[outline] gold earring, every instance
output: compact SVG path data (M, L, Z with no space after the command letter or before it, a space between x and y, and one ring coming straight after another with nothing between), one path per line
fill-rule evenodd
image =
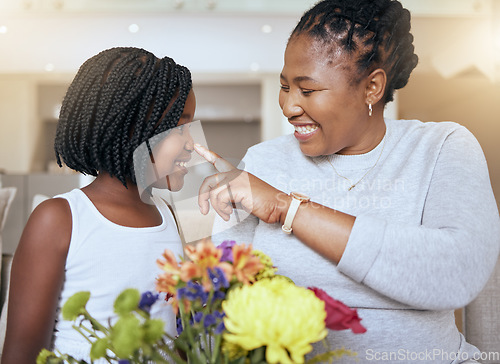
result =
M372 105L373 104L369 103L368 108L369 109L368 112L369 117L371 117L373 112Z

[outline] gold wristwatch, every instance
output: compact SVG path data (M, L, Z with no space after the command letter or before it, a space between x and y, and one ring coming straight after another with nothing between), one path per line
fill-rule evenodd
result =
M304 194L297 192L291 192L290 195L292 199L291 203L288 210L282 229L285 233L290 234L292 233L292 224L299 207L301 203L310 202L310 197Z

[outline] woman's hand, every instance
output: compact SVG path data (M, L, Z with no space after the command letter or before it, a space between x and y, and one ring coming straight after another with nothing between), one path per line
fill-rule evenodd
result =
M215 153L198 144L195 144L195 150L204 158L213 165L219 173L213 175L206 178L200 187L198 201L201 213L205 215L209 212L210 203L214 209L225 221L229 220L234 208L242 209L252 214L267 223L272 223L283 222L290 203L291 198L285 193L280 191L251 174L238 169Z
M202 213L207 215L211 203L215 210L224 220L228 220L234 208L241 208L267 223L279 223L283 224L292 198L249 173L239 170L215 153L195 143L195 150L215 167L220 172L205 179L200 188L198 202ZM293 233L300 241L331 261L338 263L342 257L354 223L355 217L310 201L311 202L301 204L293 221Z

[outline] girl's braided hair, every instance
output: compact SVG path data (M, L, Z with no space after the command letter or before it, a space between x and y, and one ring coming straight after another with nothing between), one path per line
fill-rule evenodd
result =
M136 183L132 159L134 150L141 144L153 136L176 126L181 116L188 95L192 87L191 73L186 67L176 64L174 60L168 57L160 59L148 51L138 48L125 48L119 47L105 50L89 59L83 64L69 87L62 104L54 145L57 162L61 167L63 162L69 167L84 174L96 176L98 172L104 171L117 178L127 187L127 180Z
M396 0L325 0L318 3L303 15L290 37L290 42L296 36L304 34L330 47L329 52L334 57L341 47L341 53L355 57L357 69L354 71L353 82L357 83L375 69L380 67L385 70L388 78L384 97L384 103L392 101L394 90L402 88L407 84L410 74L417 64L419 59L414 52L413 37L410 31L410 13Z

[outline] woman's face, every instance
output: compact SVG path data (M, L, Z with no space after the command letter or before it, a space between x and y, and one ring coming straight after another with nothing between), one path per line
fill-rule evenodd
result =
M350 58L339 55L333 56L327 53L325 47L319 42L305 35L293 36L287 46L284 59L284 65L281 75L281 88L279 96L279 104L288 120L295 128L294 135L299 142L301 150L305 155L312 156L328 155L333 153L348 154L362 154L374 148L370 141L370 122L366 100L366 91L365 82L351 83L353 73L356 69Z
M188 124L193 120L196 104L196 98L192 89L187 98L183 112L176 128L172 129L153 151L157 176L160 181L166 181L166 186L164 182L155 185L159 188L167 188L171 191L178 191L184 186L184 177L188 171L185 165L191 158L191 154L194 150L193 143Z

